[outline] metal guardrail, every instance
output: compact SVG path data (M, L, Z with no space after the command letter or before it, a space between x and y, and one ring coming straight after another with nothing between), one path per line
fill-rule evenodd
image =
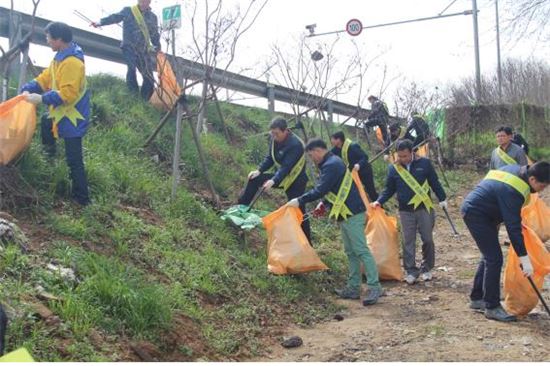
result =
M329 120L332 120L333 113L359 119L366 119L370 112L366 109L299 91L279 85L275 85L231 72L215 68L211 69L202 64L178 57L176 63L179 72L184 78L196 80L205 78L208 70L210 80L213 85L258 97L268 98L268 109L274 112L274 101L298 104L309 108L314 107L328 112ZM73 38L83 49L88 56L118 63L125 64L120 47L120 41L115 39L72 27ZM40 45L47 46L44 29L50 20L35 16L35 30L32 36L32 43ZM0 37L10 37L10 27L9 22L10 10L0 6ZM25 34L30 31L32 16L14 10L13 16L22 23L22 30Z

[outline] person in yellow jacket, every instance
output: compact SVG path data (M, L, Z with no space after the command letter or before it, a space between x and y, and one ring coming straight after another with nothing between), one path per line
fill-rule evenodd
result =
M64 139L66 160L70 170L70 175L72 182L72 199L82 206L90 204L87 179L83 161L82 138L86 133L89 125L90 105L90 96L86 86L84 54L81 48L72 41L72 30L67 24L59 22L51 22L45 28L47 42L56 54L49 66L36 78L22 87L21 92L26 95L26 100L36 105L43 102L48 108L48 115L41 122L42 143L50 154L54 156L56 139L60 137Z

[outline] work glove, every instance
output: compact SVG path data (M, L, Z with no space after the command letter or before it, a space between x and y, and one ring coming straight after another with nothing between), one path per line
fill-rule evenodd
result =
M251 171L248 175L248 179L251 180L252 180L258 177L261 173L259 170L253 170L255 171Z
M384 161L387 162L390 160L390 155L386 154L383 156Z
M271 179L265 182L263 186L264 190L266 190L266 191L270 189L274 186L275 182Z
M353 169L356 171L359 171L360 169L360 165L359 164L355 164Z
M41 103L42 103L42 95L34 93L27 93L29 94L24 94L25 96L26 101L32 104L37 105Z
M534 271L532 264L529 258L529 256L525 255L527 256L523 256L519 257L521 264L523 274L527 277L533 275Z
M441 207L443 210L447 210L448 206L448 205L446 200L444 201L439 202L440 209Z
M313 212L313 217L317 217L316 218L324 216L326 213L326 207L322 201L316 206L316 207Z
M90 25L91 26L95 28L100 28L101 26L100 21L96 22L91 22Z
M291 200L286 204L289 207L293 207L298 208L299 206L299 200L296 198L295 198Z

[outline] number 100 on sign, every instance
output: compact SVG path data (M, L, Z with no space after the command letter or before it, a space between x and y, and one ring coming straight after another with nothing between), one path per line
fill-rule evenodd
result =
M346 25L346 32L352 36L358 36L362 31L363 27L361 21L357 19L352 19L348 21Z

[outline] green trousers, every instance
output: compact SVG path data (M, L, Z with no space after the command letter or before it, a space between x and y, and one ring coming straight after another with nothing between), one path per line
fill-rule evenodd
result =
M349 271L347 287L351 289L360 289L361 283L361 263L363 263L367 278L367 284L369 288L381 287L376 263L367 245L365 234L365 212L350 217L347 219L339 222L346 255L347 255L349 264Z

